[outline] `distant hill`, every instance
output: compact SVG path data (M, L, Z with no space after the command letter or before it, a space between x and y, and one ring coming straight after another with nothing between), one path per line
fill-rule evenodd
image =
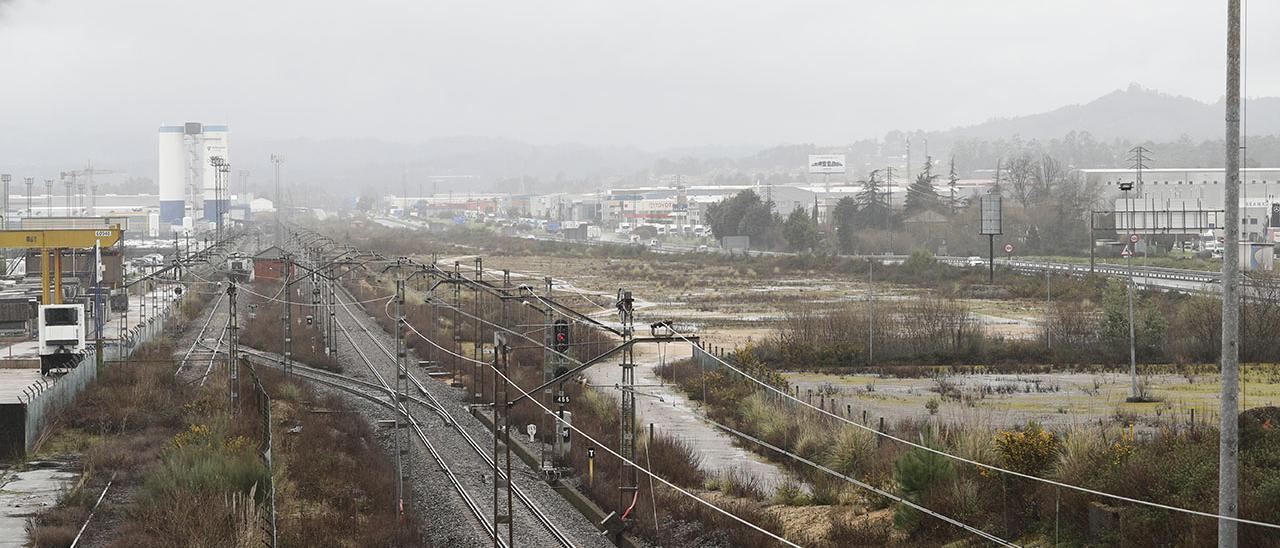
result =
M1098 140L1161 141L1175 141L1185 135L1194 141L1223 138L1225 109L1223 100L1210 104L1186 97L1168 94L1132 84L1127 89L1115 91L1084 104L1065 106L1048 112L1007 118L996 118L980 124L929 133L945 140L972 138L997 140L1019 136L1025 140L1059 138L1071 132L1088 132ZM1280 97L1254 98L1247 102L1247 118L1249 135L1280 134Z

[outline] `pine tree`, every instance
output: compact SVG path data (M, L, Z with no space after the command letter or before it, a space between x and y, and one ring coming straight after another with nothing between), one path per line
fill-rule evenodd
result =
M859 227L885 227L888 212L886 202L887 196L880 190L879 169L871 172L866 180L862 181L863 189L856 194L855 199L859 213Z
M915 181L908 188L903 212L908 215L918 212L932 210L937 211L940 207L940 200L933 183L940 177L932 173L932 163L931 159L926 159L923 169L917 176Z
M950 159L950 166L948 178L948 188L949 192L948 203L948 209L953 215L960 205L957 195L959 178L956 171L954 154Z

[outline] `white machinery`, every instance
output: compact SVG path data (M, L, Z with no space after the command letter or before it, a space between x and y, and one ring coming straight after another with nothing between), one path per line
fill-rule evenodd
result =
M241 283L248 283L254 281L254 268L253 259L242 254L237 253L228 259L227 267L229 279Z
M83 306L79 304L52 304L39 306L38 315L39 351L41 363L41 375L47 375L52 369L70 369L75 367L85 349L86 327L86 317Z

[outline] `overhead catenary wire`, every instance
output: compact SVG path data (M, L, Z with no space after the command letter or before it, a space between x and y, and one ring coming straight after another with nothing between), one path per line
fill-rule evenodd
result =
M531 396L520 386L496 368L492 364L456 353L440 345L420 332L410 323L406 321L405 325L413 332L437 349L463 360L488 367L512 386L520 393L556 420L627 464L634 467L667 486L709 508L772 538L789 546L797 547L800 546L753 523L723 509L685 490L621 455L607 446L571 424Z
M837 420L893 441L978 467L1092 495L1165 510L1215 519L1223 519L1239 523L1280 530L1280 524L1259 521L1227 516L1149 501L1101 491L1024 473L958 456L863 425L809 404L790 394L754 377L711 353L707 353L711 358L755 383L788 399ZM539 342L523 334L478 317L440 301L439 306L456 311L463 315L498 329L537 343ZM672 329L673 335L693 345L687 335ZM580 360L561 354L572 361L581 364Z
M800 461L871 491L876 494L884 496L903 503L922 512L935 517L973 533L980 537L1005 546L1018 546L975 527L971 526L927 508L844 475L812 462L796 455ZM487 366L492 366L485 362L461 355L445 348L421 333L411 323L405 322L408 328L431 345L449 354L466 361ZM783 453L792 454L707 419L714 425ZM515 386L522 395L528 395L521 387ZM538 402L538 406L550 412ZM508 379L514 387L516 384ZM583 434L586 438L596 441ZM655 477L650 475L651 480Z

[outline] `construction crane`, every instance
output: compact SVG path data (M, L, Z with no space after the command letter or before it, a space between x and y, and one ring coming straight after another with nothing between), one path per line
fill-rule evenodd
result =
M61 256L64 249L92 249L96 247L105 248L115 246L123 239L123 230L116 224L108 228L88 229L7 230L0 230L0 249L35 249L41 252L41 272L42 304L62 304L61 285Z
M96 213L97 186L93 175L104 175L122 173L114 170L95 169L90 160L84 169L61 172L63 179L69 178L68 184L68 194L71 194L70 187L75 186L79 201L78 208L85 209L84 201L86 181L88 186L90 201L88 205L91 217ZM71 216L70 207L72 198L68 195L68 216Z
M83 306L63 304L62 277L62 252L69 249L98 249L115 246L123 240L123 230L116 224L108 228L90 229L7 230L0 230L0 249L39 249L41 260L41 298L38 314L39 349L42 375L52 370L75 367L77 356L85 349L86 321Z

